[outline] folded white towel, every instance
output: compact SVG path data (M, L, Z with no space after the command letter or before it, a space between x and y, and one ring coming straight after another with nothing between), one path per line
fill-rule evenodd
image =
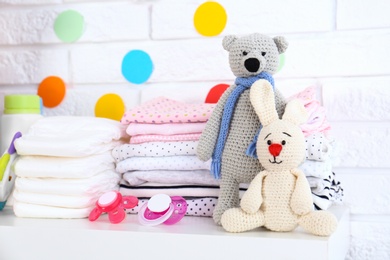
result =
M146 183L139 186L131 186L121 185L119 191L123 195L133 196L140 197L151 197L157 194L165 194L170 196L174 196L203 197L219 197L219 186L193 185L171 185L157 186L154 182L154 184L150 183Z
M307 179L312 192L320 192L324 190L324 189L328 189L330 188L332 184L332 180L319 178L317 177L308 176Z
M82 157L63 157L41 156L19 156L14 165L15 174L19 177L41 177L64 178L87 178L107 170L111 170L115 169L114 159L113 158L110 151L104 153Z
M182 171L172 171L156 170L154 171L137 171L127 172L123 175L123 179L127 181L130 185L134 186L142 184L148 182L152 182L164 184L178 184L176 183L185 184L196 184L215 185L219 185L221 181L214 179L214 178L209 170L204 170Z
M302 170L307 177L309 176L316 177L324 179L330 179L333 173L332 172L332 161L328 159L329 160L323 161L322 161L305 160L298 168Z
M306 159L310 160L321 161L325 161L329 160L332 149L332 147L331 143L326 137L324 133L320 132L318 133L314 133L310 135L305 138L306 150Z
M20 191L33 193L52 194L59 195L78 196L82 196L98 194L102 191L107 191L111 190L118 189L118 184L121 178L117 172L113 170L109 170L104 172L103 172L89 178L77 179L51 178L39 178L21 177L17 177L15 183L15 188Z
M80 157L100 153L111 150L115 147L125 142L121 139L128 137L125 131L126 127L118 122L110 119L94 117L60 116L52 116L50 117L45 117L35 122L23 136L15 141L15 147L19 155L40 155L49 156L72 157Z
M97 193L93 195L75 196L68 196L52 194L35 193L19 191L20 190L15 189L13 195L15 201L32 204L48 206L56 207L71 208L76 209L90 207L94 205L99 198L104 192ZM118 191L118 188L114 189Z
M65 219L84 218L88 217L90 213L94 207L80 208L81 209L67 208L55 207L40 205L26 203L20 202L15 200L13 208L14 213L17 217L34 218L52 218Z
M148 183L150 182L137 186L130 186L126 181L122 179L120 185L119 192L123 195L128 195L135 196L141 198L149 198L155 195L160 193L165 194L171 196L196 197L219 197L219 186L215 185L199 185L177 184L172 184ZM248 184L240 184L240 189L239 193L240 199L246 190L247 190Z
M210 170L211 160L204 162L198 159L197 156L171 156L169 157L135 157L129 158L117 163L116 169L119 173L123 173L128 171L143 170L205 170Z

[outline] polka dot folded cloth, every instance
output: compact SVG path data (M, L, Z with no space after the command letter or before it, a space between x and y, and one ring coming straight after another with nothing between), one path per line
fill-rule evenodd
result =
M126 112L123 116L120 122L123 124L127 125L131 123L148 123L153 124L176 123L191 123L206 122L209 118L215 106L215 104L202 103L194 104L185 103L164 97L159 97L134 108Z
M186 200L187 204L187 208L186 215L189 216L193 216L212 217L214 209L217 203L218 199L215 197L200 197L202 198L194 197L185 197L184 199ZM140 198L137 206L129 210L127 210L127 213L134 214L138 214L139 210L143 205L149 201L149 198Z

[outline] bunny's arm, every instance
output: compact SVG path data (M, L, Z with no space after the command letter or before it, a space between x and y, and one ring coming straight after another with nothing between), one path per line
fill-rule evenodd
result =
M232 84L223 94L220 98L211 115L206 124L206 126L201 135L198 143L197 150L197 157L202 161L206 161L210 159L214 150L217 140L219 133L220 126L225 105L228 98L233 89L237 86Z
M291 198L290 205L293 212L299 215L303 215L313 210L313 200L310 187L305 175L302 171L296 168L296 169L291 170L291 173L297 178L296 181L295 188Z
M262 191L263 181L267 174L267 171L264 170L259 173L255 177L251 182L247 190L244 194L241 200L240 205L243 211L247 213L252 214L258 211L263 201L262 195Z

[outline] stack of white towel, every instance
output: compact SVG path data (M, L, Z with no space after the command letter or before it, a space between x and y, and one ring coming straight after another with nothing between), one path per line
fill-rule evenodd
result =
M19 156L14 165L14 170L17 177L15 183L13 209L16 216L21 217L50 218L82 218L87 217L94 206L97 199L105 192L119 189L120 176L115 170L115 161L111 154L113 148L125 142L124 138L126 137L125 128L119 122L103 118L62 116L44 117L32 125L28 132L15 142L15 147Z

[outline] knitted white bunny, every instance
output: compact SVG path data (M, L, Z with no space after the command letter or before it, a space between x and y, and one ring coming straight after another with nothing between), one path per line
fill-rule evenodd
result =
M275 109L274 92L269 82L265 80L259 80L253 84L250 93L250 100L263 126L259 135L256 148L259 160L265 170L261 171L253 180L244 194L238 208L232 208L224 212L221 219L221 224L226 231L233 232L242 232L263 226L272 231L292 231L299 225L306 231L319 236L330 236L337 227L337 220L334 215L327 211L314 211L311 191L307 180L304 174L298 167L305 157L305 138L298 124L305 122L307 115L303 105L297 100L290 101L287 105L282 119L279 118Z

